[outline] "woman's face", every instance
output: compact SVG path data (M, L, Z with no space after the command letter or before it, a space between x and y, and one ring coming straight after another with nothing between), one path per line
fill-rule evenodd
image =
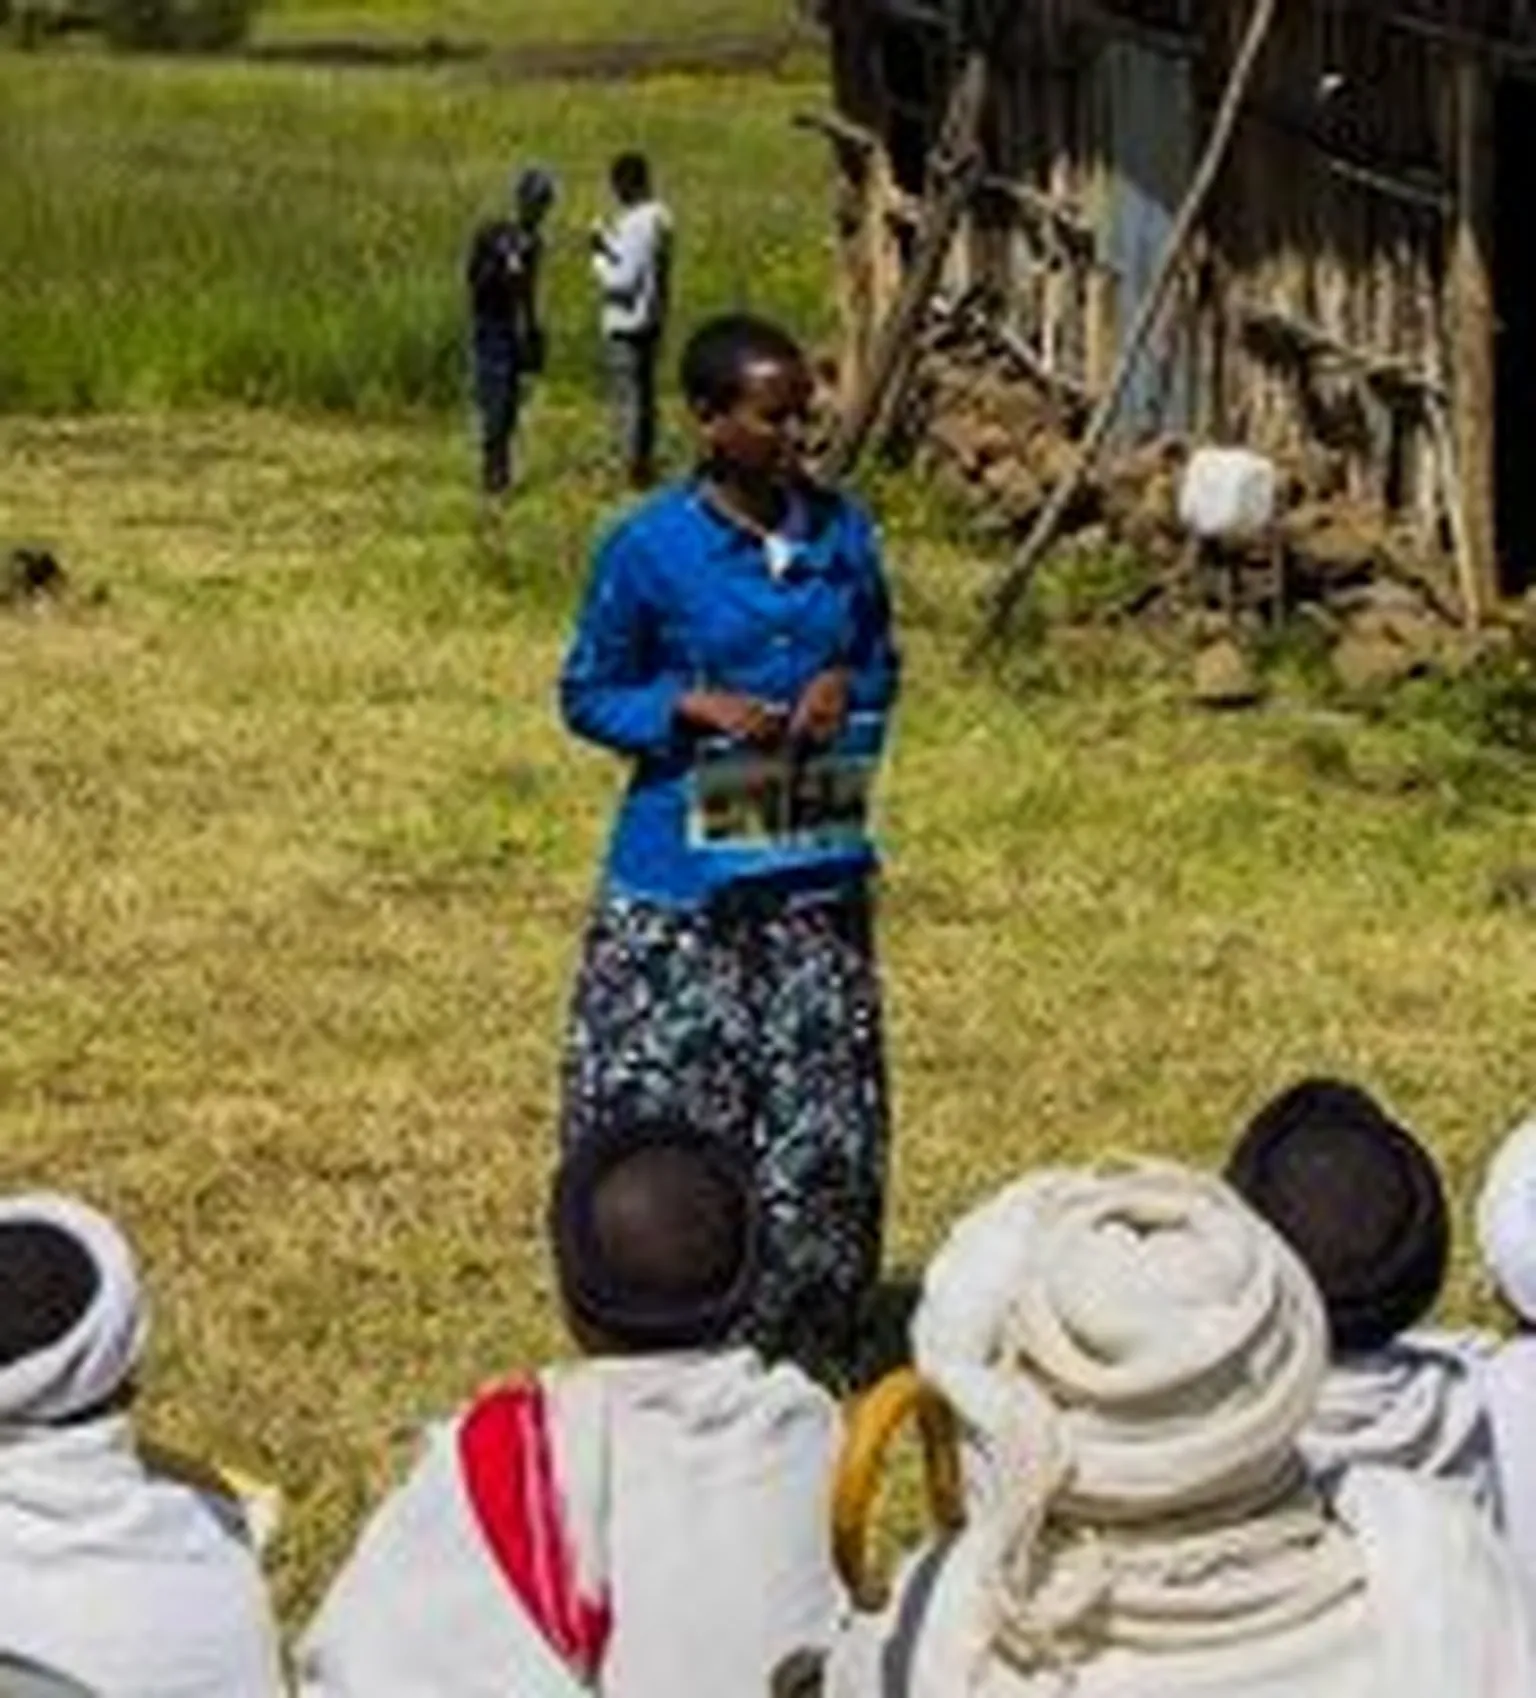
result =
M800 472L812 393L811 373L803 360L772 357L749 360L741 370L738 394L728 409L701 415L700 426L710 457L723 466L757 480L786 484Z

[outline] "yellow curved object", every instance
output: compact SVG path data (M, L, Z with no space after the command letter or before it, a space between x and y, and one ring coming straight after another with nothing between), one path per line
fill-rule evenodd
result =
M139 1456L150 1473L229 1499L241 1507L255 1549L262 1550L275 1534L282 1514L282 1495L276 1486L236 1467L210 1459L194 1456L150 1438L139 1441Z
M953 1531L964 1521L957 1438L953 1414L940 1393L909 1367L895 1370L854 1401L847 1414L846 1434L835 1480L833 1500L833 1544L835 1565L852 1598L863 1608L877 1608L884 1600L887 1585L869 1571L870 1524L892 1440L907 1421L915 1420L920 1441L927 1513L937 1530Z
M155 1440L142 1440L139 1445L140 1456L149 1471L194 1487L238 1499L252 1491L262 1489L261 1483L241 1471L210 1459L194 1456Z

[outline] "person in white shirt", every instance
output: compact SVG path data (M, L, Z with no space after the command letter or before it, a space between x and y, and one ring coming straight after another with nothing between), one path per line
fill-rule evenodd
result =
M78 1200L39 1194L0 1198L0 1690L82 1690L100 1698L276 1698L283 1688L276 1630L261 1574L236 1506L179 1482L157 1477L139 1453L127 1412L148 1318L132 1252L113 1223Z
M432 1430L414 1471L375 1513L297 1650L303 1698L723 1698L767 1693L772 1670L799 1645L829 1642L840 1604L830 1551L830 1479L839 1438L836 1404L793 1365L766 1366L754 1352L731 1343L749 1308L757 1275L758 1217L747 1160L712 1137L659 1126L612 1125L566 1156L550 1207L556 1265L570 1329L586 1358L513 1379Z
M1499 1500L1483 1374L1493 1340L1483 1335L1424 1326L1440 1295L1450 1258L1450 1220L1441 1174L1427 1148L1361 1088L1343 1081L1321 1078L1301 1081L1264 1105L1245 1129L1228 1160L1226 1178L1290 1243L1318 1284L1329 1319L1332 1362L1301 1445L1315 1471L1327 1479L1352 1463L1370 1462L1406 1468L1461 1488L1498 1524Z
M1521 1569L1532 1610L1536 1614L1536 1117L1531 1117L1505 1139L1489 1165L1477 1206L1477 1235L1483 1262L1498 1292L1518 1323L1517 1333L1497 1350L1486 1370L1486 1384L1505 1531Z
M600 323L616 431L632 487L649 488L656 478L657 366L669 309L674 224L669 210L654 196L649 163L641 153L627 152L613 160L609 181L619 208L616 217L592 230L592 268L600 293Z
M1327 1366L1328 1324L1314 1281L1283 1239L1217 1178L1159 1162L1113 1168L1041 1171L1006 1189L960 1223L928 1269L912 1335L917 1368L956 1411L967 1517L959 1533L929 1542L901 1571L890 1607L845 1625L823 1670L828 1698L1368 1698L1530 1698L1536 1691L1536 1645L1511 1555L1466 1499L1401 1468L1351 1467L1323 1491L1296 1446Z

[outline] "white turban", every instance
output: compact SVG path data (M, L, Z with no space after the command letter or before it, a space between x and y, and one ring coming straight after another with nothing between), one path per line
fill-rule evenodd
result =
M1057 1413L1069 1452L1058 1508L1116 1520L1169 1513L1219 1501L1284 1460L1315 1402L1327 1362L1327 1322L1315 1285L1289 1246L1222 1182L1166 1163L1108 1172L1047 1170L1013 1185L959 1225L930 1268L913 1330L917 1364L968 1416L981 1421L1024 1382Z
M1509 1135L1490 1162L1477 1208L1476 1227L1482 1258L1506 1299L1529 1322L1536 1323L1536 1117L1530 1118Z
M1318 1615L1358 1582L1358 1565L1345 1539L1311 1502L1298 1502L1304 1479L1296 1441L1323 1384L1328 1348L1327 1317L1311 1276L1281 1237L1220 1180L1166 1163L1143 1163L1112 1171L1044 1170L1010 1187L959 1224L928 1270L913 1330L916 1363L959 1414L967 1498L963 1598L935 1639L938 1660L975 1675L1000 1644L1025 1667L1055 1659L1091 1624L1105 1642L1151 1647L1278 1631Z
M132 1250L114 1223L84 1203L61 1195L41 1193L0 1199L0 1226L26 1223L52 1226L71 1236L94 1262L98 1283L90 1304L75 1324L54 1342L0 1368L0 1426L59 1422L104 1402L119 1390L135 1365L147 1335L148 1317Z

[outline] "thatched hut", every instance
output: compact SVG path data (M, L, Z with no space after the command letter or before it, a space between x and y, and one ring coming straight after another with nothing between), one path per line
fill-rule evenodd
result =
M1536 213L1524 204L1524 185L1536 183L1536 0L1282 0L1215 187L1185 250L1167 312L1132 374L1114 426L1121 440L1161 433L1247 444L1282 456L1321 447L1342 467L1349 496L1399 518L1428 544L1453 549L1484 604L1536 584L1536 469L1526 411L1536 403ZM946 265L945 291L986 291L1031 382L1082 403L1102 392L1120 358L1127 329L1159 262L1248 22L1252 0L1015 0L990 42L982 137L984 171ZM964 0L826 0L836 110L814 119L836 144L846 381L856 386L877 325L896 294L928 184L941 116L976 23Z

